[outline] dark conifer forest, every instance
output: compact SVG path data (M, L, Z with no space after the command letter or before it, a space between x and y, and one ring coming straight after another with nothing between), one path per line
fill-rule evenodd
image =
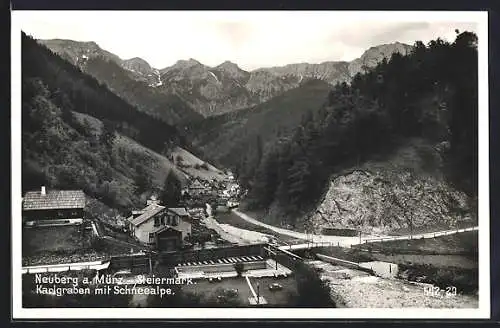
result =
M412 54L405 56L397 53L364 74L357 74L350 85L344 83L336 85L328 94L324 105L317 110L305 113L300 124L286 136L276 137L262 149L262 140L256 138L254 143L225 162L235 168L241 181L249 187L248 209L265 209L276 202L285 214L294 215L308 211L316 204L324 192L330 177L342 169L364 161L374 153L389 152L398 142L406 138L419 137L444 148L444 172L449 182L473 198L477 196L477 134L478 110L477 35L464 31L451 43L438 39L425 44L416 41Z
M185 147L189 149L189 145L173 126L167 124L161 120L139 111L116 95L103 85L31 38L22 34L22 134L23 156L23 190L38 189L42 184L52 188L75 189L83 189L86 194L99 200L111 207L127 211L132 206L140 206L140 195L162 188L164 178L155 184L152 180L153 171L158 171L158 159L149 152L147 148L160 153L173 144ZM119 133L123 142L135 141L144 146L145 151L129 151L117 143ZM92 121L102 122L102 127L93 126Z

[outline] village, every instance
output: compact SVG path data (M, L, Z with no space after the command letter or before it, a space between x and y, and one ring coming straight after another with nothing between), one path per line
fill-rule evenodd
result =
M73 275L84 275L92 280L97 293L107 288L125 291L118 296L128 297L122 302L116 297L99 304L106 307L110 301L124 307L141 307L158 306L153 295L135 294L136 288L160 289L169 296L165 288L148 281L190 281L179 286L183 294L189 295L187 303L174 304L167 302L160 306L258 307L294 306L302 298L312 305L319 300L299 292L318 287L306 267L320 273L319 279L331 286L328 297L321 300L323 306L363 307L380 303L379 294L393 289L395 296L385 301L384 306L410 306L416 302L424 302L428 307L470 306L478 302L473 296L462 296L457 306L457 297L435 298L421 292L433 285L425 282L407 281L400 266L405 267L404 254L393 254L394 250L380 252L371 250L384 238L341 235L311 235L270 226L256 221L239 211L239 204L246 192L230 172L221 179L203 179L193 176L180 191L180 203L172 207L162 203L153 192L142 208L131 208L127 216L113 224L101 218L89 215L86 210L88 198L82 190L54 190L41 186L39 190L26 192L23 198L23 246L22 273L28 287L22 292L35 298L29 304L36 304L37 290L42 290L57 300L61 291L38 285L29 285L40 275L49 277L54 274ZM414 239L419 241L453 237L463 233L476 233L475 228L470 228L428 233L418 235L390 237L383 242L396 242ZM456 264L475 266L472 262L464 262L464 257L457 257ZM451 261L448 255L438 255L436 261ZM101 283L108 278L116 282L113 286ZM423 255L418 261L427 263L431 258ZM365 297L359 297L359 292L371 290Z
M117 220L114 225L104 222L99 222L98 218L89 218L85 210L86 202L86 196L82 190L48 190L42 185L39 191L30 191L25 194L23 200L23 224L25 228L60 227L78 225L83 225L98 236L102 230L112 230L119 240L126 239L129 243L142 249L147 249L153 251L172 251L184 249L210 247L211 244L221 244L226 242L222 239L217 237L215 231L209 228L203 229L206 225L205 220L218 210L223 212L238 207L240 198L244 193L230 172L225 180L221 181L215 179L207 180L192 178L186 186L182 188L180 206L172 207L161 203L157 195L151 194L144 207L131 209L128 218Z
M285 285L290 285L290 289L295 289L291 281L285 281L293 272L270 253L267 242L271 240L251 241L227 233L215 219L219 213L227 213L237 207L245 192L236 181L232 173L228 172L223 180L219 179L203 180L198 177L189 179L189 183L181 190L181 206L171 207L162 203L155 194L151 195L143 208L131 208L128 217L113 225L88 215L85 210L87 197L82 190L53 190L41 185L40 190L26 192L23 198L23 271L25 275L76 270L95 270L96 276L107 274L126 283L135 284L145 276L171 276L173 272L176 279L199 280L197 287L185 286L186 290L193 292L214 292L211 284L218 281L220 286L217 290L218 295L211 295L222 305L230 299L239 298L242 304L264 305L270 302L286 305L287 297L282 293L276 297ZM264 281L272 295L263 298L258 281L255 287L250 278ZM243 295L239 295L238 290L247 290ZM280 279L279 283L272 279Z

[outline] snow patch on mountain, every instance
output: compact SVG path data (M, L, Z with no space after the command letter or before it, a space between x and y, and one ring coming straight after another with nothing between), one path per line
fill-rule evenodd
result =
M156 76L158 80L159 81L155 82L157 83L150 86L157 87L162 86L163 84L162 79L161 81L161 76L160 72L156 69L153 70L153 71Z
M213 72L209 71L208 71L211 75L212 76L214 77L217 83L220 83L219 79L217 77Z

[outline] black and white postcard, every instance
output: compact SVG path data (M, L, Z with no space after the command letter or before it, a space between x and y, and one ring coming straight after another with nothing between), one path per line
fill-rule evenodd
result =
M13 11L12 16L12 170L13 318L487 318L490 314L488 118L488 12L304 11Z

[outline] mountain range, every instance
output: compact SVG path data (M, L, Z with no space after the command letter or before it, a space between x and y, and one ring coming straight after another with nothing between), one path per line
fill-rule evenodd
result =
M114 54L101 48L94 42L80 42L69 40L54 39L50 40L37 40L42 44L105 84L113 91L129 102L143 110L164 118L170 123L194 119L198 115L205 117L234 111L255 106L298 86L310 79L322 80L333 86L337 83L349 82L355 75L375 66L384 59L389 59L393 53L408 54L414 47L398 42L372 47L365 51L362 56L352 61L329 61L317 64L300 63L277 67L260 68L250 71L245 71L232 61L226 61L215 67L205 65L194 59L180 60L173 65L162 69L153 68L146 60L137 57L125 60Z

